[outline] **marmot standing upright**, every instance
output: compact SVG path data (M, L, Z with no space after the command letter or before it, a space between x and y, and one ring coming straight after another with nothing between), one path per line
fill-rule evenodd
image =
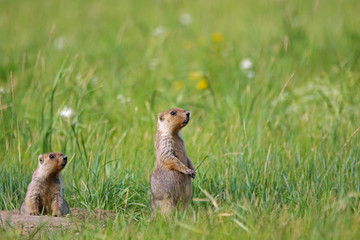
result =
M151 206L155 215L157 210L162 214L168 214L176 207L183 209L188 205L192 194L192 187L191 178L195 178L196 172L193 164L191 160L186 154L184 142L180 132L181 128L187 125L190 119L190 112L179 108L174 108L158 114L157 131L155 146L156 150L156 164L150 180L151 184Z
M62 183L60 171L64 168L67 163L67 156L58 152L56 153L51 153L43 154L38 157L39 163L37 168L32 176L32 180L28 187L25 199L20 210L21 214L39 215L42 213L46 214L51 212L53 216L61 216L69 213L69 208L67 202L64 200L62 192Z

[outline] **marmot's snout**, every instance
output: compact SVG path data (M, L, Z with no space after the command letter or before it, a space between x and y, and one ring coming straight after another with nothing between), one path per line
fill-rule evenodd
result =
M188 111L186 111L186 120L182 123L187 124L190 120L190 112Z
M62 160L61 167L64 168L67 163L67 157L68 156L64 155Z

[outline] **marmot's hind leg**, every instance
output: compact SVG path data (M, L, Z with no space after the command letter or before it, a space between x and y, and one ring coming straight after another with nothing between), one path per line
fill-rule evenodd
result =
M69 213L69 210L68 205L64 199L60 196L56 196L52 203L51 204L52 216L59 217L57 216L62 216Z
M20 214L28 214L29 212L26 205L25 200L24 201L21 206L20 210Z
M65 200L64 198L63 201L63 205L64 207L62 209L62 215L66 215L66 214L70 213L70 210L68 205L66 201Z
M152 206L153 213L153 217L155 217L157 212L159 213L163 216L169 216L172 211L172 210L175 206L172 199L160 199L162 200L152 198L151 204Z

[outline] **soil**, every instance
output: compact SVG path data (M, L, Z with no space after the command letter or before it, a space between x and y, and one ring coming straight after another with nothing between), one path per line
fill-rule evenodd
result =
M34 233L40 230L42 232L46 230L51 231L57 229L69 229L75 225L79 228L79 224L74 224L72 223L84 222L88 220L91 220L103 222L109 219L115 219L115 213L111 211L103 210L100 209L90 210L78 208L73 208L69 210L71 213L63 217L54 217L46 215L41 216L25 215L21 215L18 210L14 210L6 211L0 210L0 229L10 230L10 229L14 230L19 233L25 235L29 234Z

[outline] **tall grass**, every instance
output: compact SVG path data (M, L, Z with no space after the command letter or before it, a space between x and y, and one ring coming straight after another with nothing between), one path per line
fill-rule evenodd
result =
M86 222L70 231L45 232L42 236L71 238L79 230L81 238L194 238L320 239L357 239L359 235L359 133L353 133L360 126L359 111L359 7L359 1L204 1L64 1L48 1L37 0L29 2L15 1L2 1L0 11L0 153L0 209L10 210L20 207L40 152L63 151L71 159L63 172L64 195L70 206L91 209L98 208L116 211L116 220L105 223ZM198 173L194 183L193 200L185 213L176 213L169 219L151 220L149 178L154 166L155 157L153 144L156 130L156 113L175 106L190 110L193 118L183 132L188 154L195 164ZM185 12L191 16L191 23L185 26L179 19ZM248 58L252 63L251 69L241 69L241 61ZM61 114L65 106L73 110L70 118ZM200 91L197 87L201 79L208 83ZM7 230L2 236L12 238L16 233Z

